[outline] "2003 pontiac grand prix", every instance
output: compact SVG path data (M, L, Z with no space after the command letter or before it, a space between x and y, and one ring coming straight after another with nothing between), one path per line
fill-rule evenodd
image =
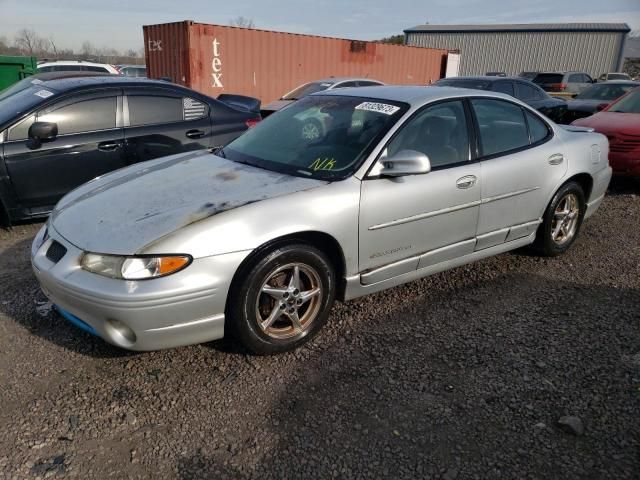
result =
M45 293L69 321L115 345L132 350L149 350L211 341L231 332L251 351L265 355L295 348L313 336L326 321L335 298L347 300L530 244L543 255L563 254L577 238L582 221L598 209L611 177L607 138L584 128L558 126L519 101L498 93L448 88L382 86L326 92L307 97L273 115L217 153L205 151L176 155L128 167L91 181L63 198L32 244L32 267ZM313 140L302 134L302 120L312 116L323 124L323 135Z

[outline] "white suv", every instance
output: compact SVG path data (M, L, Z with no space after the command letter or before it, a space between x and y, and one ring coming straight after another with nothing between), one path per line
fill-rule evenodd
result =
M119 74L119 71L114 66L107 64L89 62L72 60L62 60L58 61L44 62L38 65L38 73L68 71L85 71L102 73Z

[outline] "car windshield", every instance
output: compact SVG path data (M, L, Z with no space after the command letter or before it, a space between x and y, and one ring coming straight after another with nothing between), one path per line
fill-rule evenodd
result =
M16 93L29 88L36 84L37 84L41 81L36 79L30 78L26 78L0 91L0 101L1 101L10 96Z
M630 80L630 79L629 75L622 73L609 73L607 76L608 80Z
M7 123L18 117L22 114L28 111L55 93L51 88L43 86L41 82L35 84L32 80L30 85L23 89L23 85L8 95L7 89L0 94L0 129Z
M563 78L563 74L549 73L542 73L535 76L532 81L537 84L560 83L561 83Z
M433 85L438 86L447 86L461 88L473 89L484 90L488 90L490 86L490 82L485 80L477 79L461 79L451 78L449 79L443 79L438 81Z
M640 113L640 88L638 88L621 99L608 108L607 112L632 113Z
M408 108L407 104L392 101L348 96L322 95L307 97L272 115L221 150L219 155L229 159L263 168L293 175L328 180L339 180L350 176L360 165L383 136L398 120Z
M601 100L605 101L609 100L613 100L620 97L635 87L635 85L611 84L596 84L575 97L576 99L583 100Z
M282 100L296 100L318 92L323 91L327 89L334 84L330 82L310 82L299 87L294 90L286 95L282 97Z

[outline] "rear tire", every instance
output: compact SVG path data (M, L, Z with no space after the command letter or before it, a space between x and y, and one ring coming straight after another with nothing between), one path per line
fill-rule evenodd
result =
M567 182L556 193L549 204L544 214L542 223L539 227L533 247L539 254L550 257L563 254L569 249L578 236L586 210L585 194L582 188L577 182Z
M233 333L248 350L259 355L270 355L295 349L310 340L326 322L335 299L336 287L334 268L325 253L307 244L293 244L274 247L259 256L239 272L240 277L234 292L230 293L227 322Z

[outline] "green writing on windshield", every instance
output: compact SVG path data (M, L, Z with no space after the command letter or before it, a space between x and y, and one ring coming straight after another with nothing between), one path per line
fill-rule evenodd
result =
M334 158L321 158L319 157L308 167L314 171L323 170L331 170L335 167L335 162Z

